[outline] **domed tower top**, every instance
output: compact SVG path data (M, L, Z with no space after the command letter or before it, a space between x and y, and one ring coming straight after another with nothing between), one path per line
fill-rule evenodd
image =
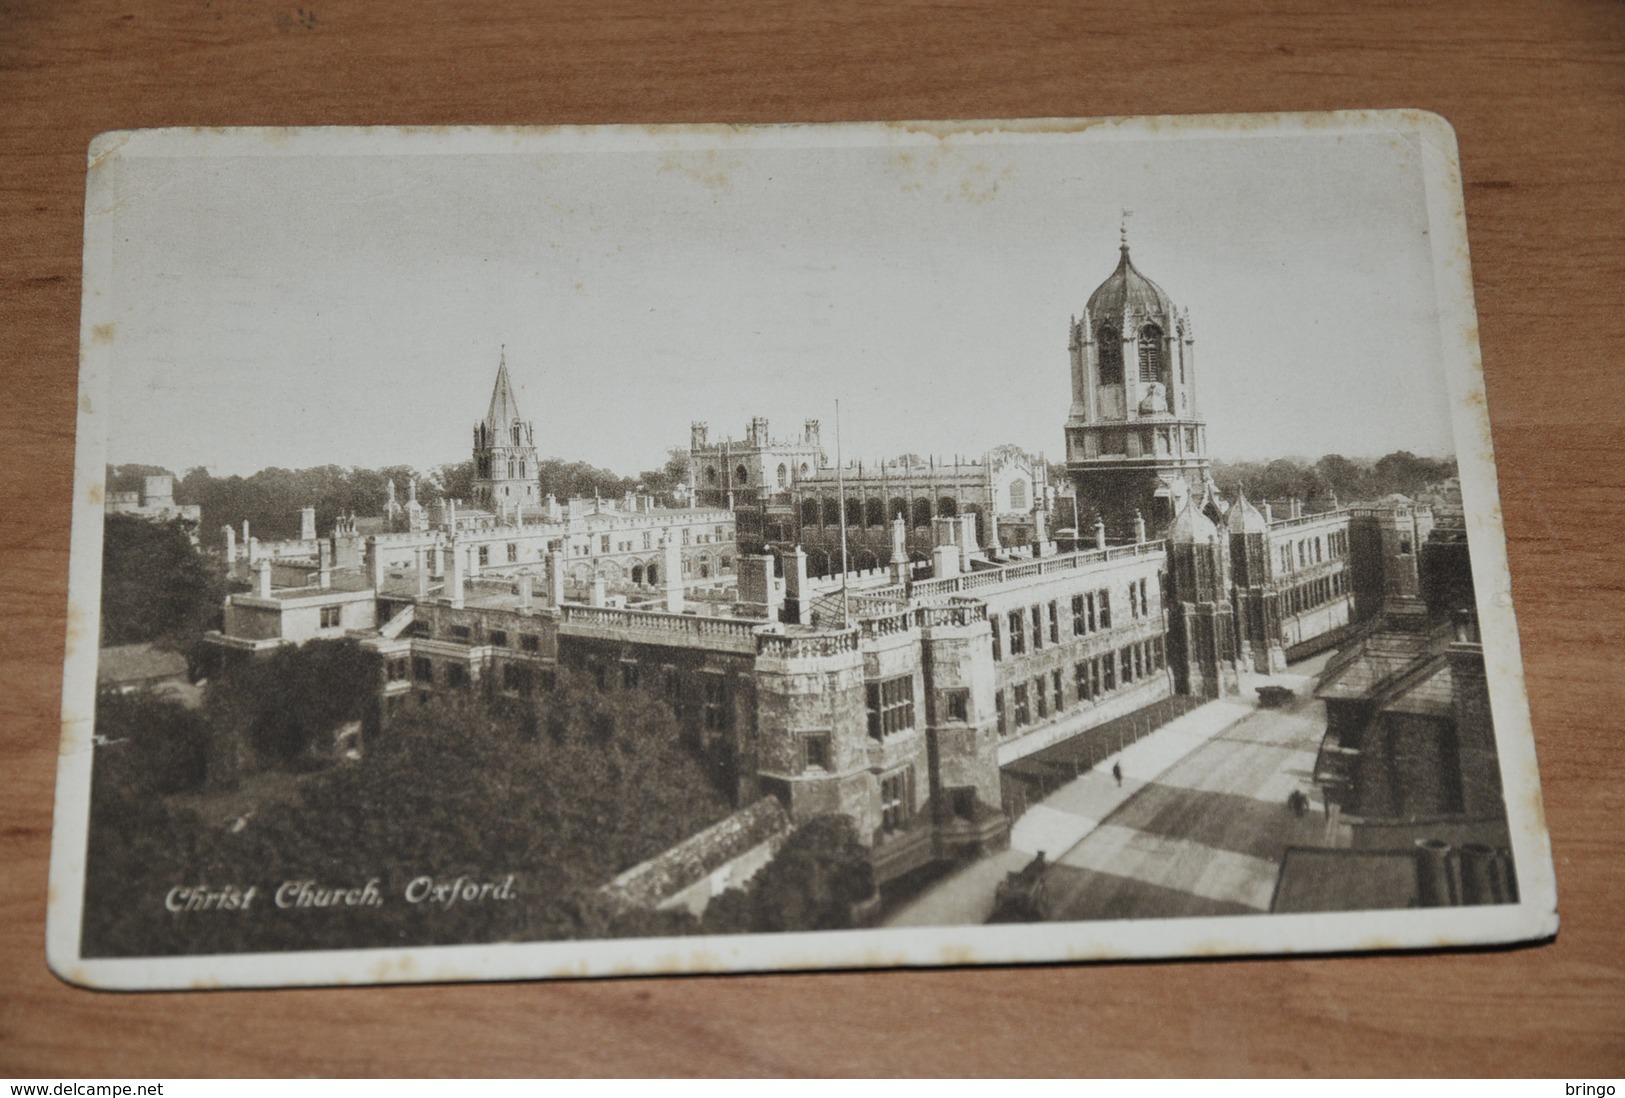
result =
M1069 333L1072 398L1065 427L1068 468L1080 500L1102 517L1112 537L1125 538L1137 510L1154 529L1164 529L1175 517L1182 501L1193 496L1206 502L1209 474L1204 423L1197 406L1194 339L1188 314L1177 310L1167 292L1135 268L1124 228L1121 234L1118 263L1112 272L1092 293L1082 316L1072 317ZM1206 522L1223 522L1223 508L1214 507Z
M1087 304L1088 315L1098 324L1119 321L1126 311L1135 318L1159 319L1169 324L1176 315L1174 306L1168 295L1161 287L1138 271L1132 261L1125 227L1120 233L1120 259L1115 271L1091 294Z

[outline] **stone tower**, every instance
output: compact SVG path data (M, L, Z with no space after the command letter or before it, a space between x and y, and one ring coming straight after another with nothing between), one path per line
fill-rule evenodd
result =
M1281 632L1279 597L1273 585L1273 564L1267 521L1242 492L1228 512L1224 529L1228 533L1240 664L1260 673L1271 674L1287 670Z
M1235 614L1231 598L1230 543L1194 500L1187 498L1166 531L1168 558L1169 660L1178 693L1213 698L1236 694L1239 690Z
M532 424L519 416L503 351L487 416L473 427L474 487L476 503L493 510L505 509L513 506L532 507L539 505L538 469Z
M1069 340L1072 398L1065 430L1068 472L1077 489L1081 524L1090 510L1101 518L1113 540L1130 538L1138 511L1158 535L1172 522L1185 499L1202 494L1210 477L1205 432L1196 399L1194 340L1188 311L1178 311L1166 292L1136 269L1123 231L1117 268L1091 295L1081 317L1072 318Z

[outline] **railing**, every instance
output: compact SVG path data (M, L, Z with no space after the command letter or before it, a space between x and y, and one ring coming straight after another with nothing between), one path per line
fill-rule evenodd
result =
M824 657L857 652L859 648L859 632L856 628L839 632L804 635L791 635L771 633L756 633L757 650L760 654L783 658L807 658Z
M949 605L920 607L915 612L917 623L922 626L968 626L986 620L986 605L978 600L955 599Z
M1005 584L1016 580L1089 567L1101 563L1165 553L1165 542L1159 540L1100 549L1086 550L964 573L956 576L912 582L908 587L910 598L921 599Z
M685 637L699 643L734 642L734 646L751 644L758 623L746 620L666 613L651 611L594 607L564 604L561 608L563 625L568 626L634 631L666 637Z
M902 610L882 615L863 617L858 623L861 634L865 637L877 637L894 635L907 632L915 626L915 613L909 610Z
M1296 517L1272 518L1268 524L1271 530L1291 528L1313 524L1322 521L1343 519L1354 515L1363 509L1355 508L1340 508L1338 509L1301 515Z

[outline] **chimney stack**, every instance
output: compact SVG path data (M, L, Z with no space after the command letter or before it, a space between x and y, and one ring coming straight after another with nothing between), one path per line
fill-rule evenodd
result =
M665 609L671 613L681 613L685 608L685 599L682 572L682 562L680 548L676 538L669 532L663 540L663 557L662 578L664 583L665 601Z
M891 526L891 539L892 545L890 561L891 578L894 583L903 583L908 575L909 560L906 547L907 528L905 519L901 513L893 518Z
M371 583L375 592L381 591L384 582L385 574L384 564L377 536L368 537L367 545L368 563L370 567Z
M557 608L564 603L564 581L565 575L563 551L553 550L547 554L548 605Z
M416 581L416 594L419 599L427 598L429 590L429 576L427 568L425 546L419 545L414 548L414 561Z
M784 575L786 594L786 621L791 624L810 624L810 592L808 588L807 553L798 545L784 557Z
M257 564L255 574L255 596L261 598L270 598L272 593L271 563L269 559L261 558Z
M322 590L331 588L332 576L331 551L327 540L323 539L318 542L318 585Z
M600 575L594 577L591 585L590 606L601 608L607 604L607 587L605 578Z
M443 593L448 597L453 608L462 608L464 603L464 547L454 540L445 547L446 563L446 575Z

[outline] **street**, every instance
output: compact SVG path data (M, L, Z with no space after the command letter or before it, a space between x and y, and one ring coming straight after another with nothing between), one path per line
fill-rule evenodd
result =
M1288 845L1330 845L1322 802L1310 779L1325 724L1324 705L1309 696L1324 656L1272 677L1244 674L1241 696L1212 701L1179 717L1059 789L1023 814L1012 829L1010 850L960 868L890 914L886 926L975 924L987 920L999 881L1043 851L1053 864L1046 879L1051 919L1062 921L1249 913L1268 910L1282 855ZM1293 688L1297 697L1284 709L1259 709L1255 687L1272 683ZM1299 818L1288 807L1288 795L1297 788L1309 796L1309 809ZM1114 761L1123 771L1121 786L1110 772Z

